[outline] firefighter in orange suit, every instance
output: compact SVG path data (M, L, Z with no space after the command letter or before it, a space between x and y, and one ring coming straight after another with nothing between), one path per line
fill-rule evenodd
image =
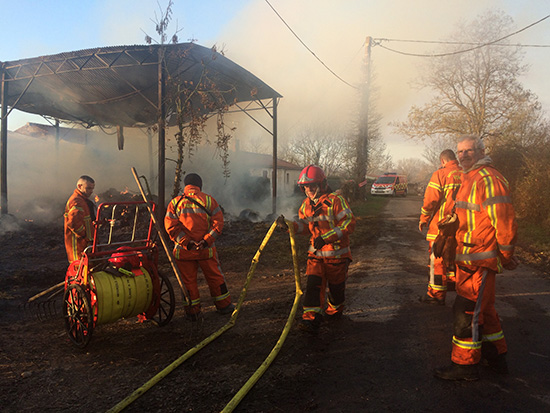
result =
M95 181L87 175L83 175L78 179L76 188L66 204L64 215L64 240L69 264L80 259L85 248L91 244L93 240L92 222L95 221L95 204L89 199L93 192L95 187Z
M454 333L452 341L451 365L434 370L435 377L450 380L475 380L479 378L478 364L483 360L487 362L489 367L497 373L506 374L508 370L506 360L507 346L495 306L495 279L497 273L502 272L502 268L513 270L519 264L514 254L517 227L514 208L511 202L508 182L491 164L491 160L485 153L483 142L475 136L467 135L458 140L457 151L463 171L461 186L456 196L456 211L459 221L459 225L456 235L457 246L456 257L456 286L457 296L453 307L454 317Z
M460 185L461 171L454 152L449 148L440 153L440 168L433 173L426 188L419 223L419 229L421 233L424 227L428 227L426 238L429 243L430 269L427 293L419 300L426 303L444 305L449 281L454 281L455 271L454 266L448 269L442 257L435 257L432 248L434 242L438 234L438 222L452 213L454 204L453 197Z
M217 310L220 314L231 314L234 309L224 276L221 270L215 245L216 238L221 234L224 223L223 213L221 208L213 197L201 191L202 187L202 178L193 172L185 176L184 181L185 186L183 195L174 198L168 206L165 218L165 227L170 239L175 242L174 255L185 286L188 291L191 304L185 308L187 318L193 321L197 320L201 311L200 298L197 280L198 267L200 267L204 275Z
M345 199L340 195L333 193L327 183L326 177L322 169L314 165L310 165L302 170L298 180L298 184L307 197L303 202L299 210L299 222L293 222L295 233L311 234L311 238L306 269L307 283L303 301L303 313L300 328L310 333L317 333L323 318L323 308L325 304L325 297L327 286L329 291L324 312L326 318L338 318L344 310L345 292L345 286L351 257L349 235L353 232L355 225L355 218ZM286 229L286 223L282 215L277 220L279 227Z

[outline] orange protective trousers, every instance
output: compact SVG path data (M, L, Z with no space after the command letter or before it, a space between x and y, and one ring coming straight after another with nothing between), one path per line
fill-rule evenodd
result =
M332 316L343 312L344 308L345 294L345 284L350 260L346 259L333 262L326 262L322 259L309 258L307 262L306 275L307 273L307 284L303 302L303 314L302 318L305 320L314 320L322 317L322 309L324 305L327 286L329 291L327 302L326 314Z
M457 296L453 307L454 317L454 332L451 358L454 363L462 365L471 365L479 363L482 356L488 359L507 353L507 346L498 315L495 308L495 284L496 272L490 269L482 267L459 265L456 269L456 286Z
M218 309L224 308L231 304L231 298L226 285L225 279L218 262L216 254L213 258L198 260L175 260L180 271L183 283L188 291L189 297L192 305L184 307L187 314L197 314L201 311L200 296L197 279L198 269L200 267L203 273L216 307Z
M430 268L429 277L427 294L439 300L445 300L449 281L454 282L455 280L455 272L454 268L448 269L447 268L442 257L435 257L432 250L433 241L429 241Z

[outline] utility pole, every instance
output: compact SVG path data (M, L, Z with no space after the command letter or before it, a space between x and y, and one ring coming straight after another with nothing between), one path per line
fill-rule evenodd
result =
M159 218L164 216L165 212L165 165L166 157L165 153L166 113L165 99L166 91L166 80L165 49L162 45L158 50L158 133L158 198L157 202L159 208L157 212Z
M366 178L368 161L369 135L369 107L371 80L371 57L372 39L369 35L366 39L366 45L364 62L363 80L360 87L359 124L358 132L357 149L356 182L359 183L363 182Z
M8 86L6 73L3 66L0 61L1 77L0 100L1 109L0 132L0 214L4 215L8 214L7 179L7 136L8 114L7 106L8 100Z

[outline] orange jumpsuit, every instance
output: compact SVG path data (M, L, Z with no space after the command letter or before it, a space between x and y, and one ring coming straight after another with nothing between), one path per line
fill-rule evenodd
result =
M453 307L454 315L454 333L452 343L452 362L462 365L478 364L482 356L488 359L507 353L507 346L495 306L495 276L512 258L516 241L517 227L514 208L511 202L508 182L490 163L490 157L482 159L469 171L463 175L461 186L456 197L456 210L460 224L456 235L457 245L456 261L457 265L456 284L457 296Z
M295 233L311 234L311 239L306 270L307 284L303 302L303 320L321 320L326 290L328 284L329 293L325 313L330 316L341 314L344 308L345 294L345 283L351 257L349 236L355 228L355 218L345 199L341 196L334 193L328 193L322 195L316 204L306 197L299 210L299 221L294 223ZM324 239L325 245L319 250L314 249L313 242L319 235Z
M429 241L430 269L427 294L439 300L445 300L447 289L447 281L454 281L455 272L455 268L448 268L444 265L443 258L436 258L432 251L432 246L439 232L437 223L447 215L450 215L454 205L452 198L454 193L459 187L462 173L456 160L448 161L444 166L433 173L425 191L423 205L421 209L420 223L429 223L426 239Z
M165 218L165 228L171 240L175 242L174 255L185 286L189 294L191 305L186 307L187 314L195 315L201 311L200 296L197 281L198 266L202 270L217 309L222 309L231 304L231 298L226 285L225 279L220 267L216 248L214 243L216 238L221 234L224 223L223 212L215 199L201 191L199 187L192 185L185 185L184 194L173 199L168 206ZM190 241L200 242L202 240L206 241L207 247L200 250L188 250L187 247Z
M95 213L93 203L89 200L76 188L67 202L65 207L64 218L64 238L65 246L69 263L73 262L80 259L85 248L92 243L93 239L92 223L95 218Z

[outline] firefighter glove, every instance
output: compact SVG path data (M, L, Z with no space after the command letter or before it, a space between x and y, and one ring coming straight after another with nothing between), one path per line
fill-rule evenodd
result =
M208 247L208 246L207 242L203 239L198 243L195 245L197 245L196 248L197 250L201 250Z
M195 241L191 240L190 240L187 245L187 250L194 250L198 249L197 247L197 243Z
M440 259L443 255L444 248L445 246L446 238L443 234L438 234L432 246L432 251L435 257Z
M504 268L508 270L513 270L517 268L519 264L519 261L517 257L513 256L512 256L510 260L504 264L503 265Z
M319 236L314 239L313 245L316 250L320 250L326 243L322 236Z
M277 218L276 222L277 224L277 228L281 230L282 231L288 231L288 226L285 219L283 215L281 215Z

